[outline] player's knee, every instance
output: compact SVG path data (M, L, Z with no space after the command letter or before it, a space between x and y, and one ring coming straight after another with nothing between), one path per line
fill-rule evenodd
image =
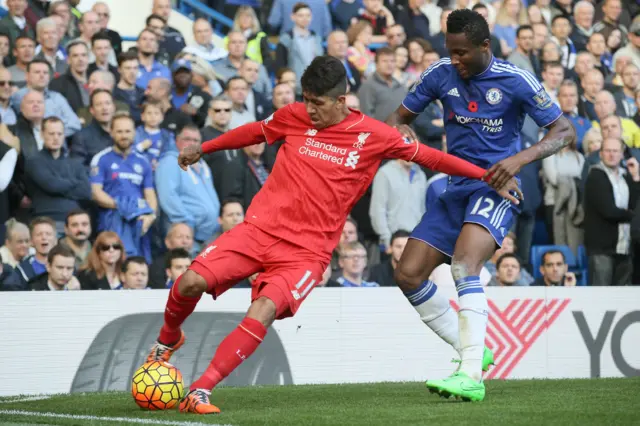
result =
M483 265L481 262L474 261L470 261L463 256L455 256L452 258L451 267L451 272L455 281L460 280L466 277L471 276L479 275Z
M397 267L394 272L394 278L398 286L401 290L405 292L414 290L419 288L423 280L421 271L414 268L409 267L400 263Z
M204 293L207 289L207 284L205 279L201 276L192 270L188 270L180 277L178 285L178 290L182 296L189 297L195 297L199 296Z
M247 313L247 317L254 319L261 322L265 327L269 327L275 320L276 315L277 311L276 304L270 299L266 297L258 297L251 305Z

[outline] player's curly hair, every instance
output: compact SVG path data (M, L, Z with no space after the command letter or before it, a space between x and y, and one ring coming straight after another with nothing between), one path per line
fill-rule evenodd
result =
M331 56L317 56L304 72L301 79L301 84L303 92L307 92L316 96L327 96L335 99L339 96L347 94L347 78L344 66L340 60Z
M490 40L490 31L487 22L482 15L474 11L466 9L460 9L452 12L447 19L447 33L457 34L464 33L468 40L476 46L480 46L486 40Z

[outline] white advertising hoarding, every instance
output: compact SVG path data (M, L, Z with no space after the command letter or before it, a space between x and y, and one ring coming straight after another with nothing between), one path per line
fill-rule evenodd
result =
M344 383L392 381L418 381L446 376L456 367L450 361L456 354L424 325L398 289L393 288L316 289L293 318L277 321L256 353L224 382L229 385ZM161 325L167 290L143 291L1 292L0 357L3 361L0 395L71 392L105 390L126 390L132 373L142 362ZM519 288L488 288L490 317L486 343L495 351L497 364L486 377L495 379L620 377L640 375L640 306L640 288ZM239 323L249 305L250 290L230 290L216 302L206 294L184 327L188 342L171 361L183 372L187 382L204 371L220 341ZM456 294L451 291L453 306Z

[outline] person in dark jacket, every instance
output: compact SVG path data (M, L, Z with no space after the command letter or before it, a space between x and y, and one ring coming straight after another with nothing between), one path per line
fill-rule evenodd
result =
M101 31L93 36L91 40L91 50L95 59L95 61L88 65L86 73L87 77L90 77L93 72L100 70L109 72L113 75L116 82L120 79L119 71L117 66L109 63L109 54L113 49L111 40L105 32Z
M632 269L630 222L634 216L631 208L635 207L640 193L640 168L635 158L628 158L626 172L621 166L623 155L623 142L618 139L604 139L600 153L602 162L592 166L589 172L585 186L585 217L584 221L585 245L588 255L589 285L603 286L608 285L631 285Z
M267 179L275 161L275 157L271 151L265 148L265 142L243 148L237 158L225 165L224 178L221 187L220 199L231 198L236 198L241 200L246 211L254 197L262 187Z
M93 118L91 123L73 136L73 140L71 146L71 156L80 159L87 172L92 159L100 151L113 145L113 140L110 134L110 128L111 122L115 113L115 105L111 93L103 89L97 89L91 94L90 103L90 112Z
M26 163L27 187L32 200L32 208L34 215L51 217L56 223L56 230L60 238L64 233L64 225L67 213L71 210L80 208L82 203L88 202L91 198L91 190L86 172L81 162L77 159L68 157L64 146L64 124L58 117L49 117L43 121L42 126L44 145L42 150L28 159Z
M396 18L396 22L404 27L408 38L413 38L418 37L427 40L430 38L429 26L430 26L429 20L425 14L419 9L424 2L417 0L408 0L405 7L398 11Z
M118 289L122 287L120 273L126 257L123 244L117 234L109 231L99 233L86 262L80 269L77 276L83 290L103 290Z
M186 59L177 59L172 66L173 80L173 86L171 100L173 107L180 110L192 118L190 119L199 127L204 127L207 116L209 105L211 101L211 96L196 86L192 84L193 76L191 62Z
M182 223L175 223L170 226L164 241L166 247L168 251L176 249L185 249L189 253L193 255L194 236L193 231L189 225ZM166 267L166 260L164 255L160 255L154 259L149 268L149 286L152 288L165 288L167 280Z
M3 263L2 257L0 255L0 291L10 291L23 290L21 283L20 277L15 269L10 266L10 265Z
M40 133L41 124L44 118L45 110L45 102L42 93L34 91L30 91L24 97L20 105L20 112L15 125L8 128L20 141L20 154L26 159L35 154L41 149L42 145Z
M21 287L24 291L29 289L30 282L39 276L46 273L47 257L50 251L56 244L55 222L51 219L47 217L37 217L29 224L32 244L35 250L35 254L29 256L19 263L16 269L20 275L21 283Z
M99 23L101 31L99 32L106 34L110 41L116 57L122 53L122 39L119 33L116 31L108 28L111 12L106 2L100 1L93 5L91 10L97 14L99 19Z
M69 70L61 76L54 79L49 85L49 89L62 94L67 100L72 109L76 111L84 107L89 105L89 93L86 85L88 80L87 71L89 63L89 47L82 41L73 41L67 46Z
M75 262L75 254L70 248L63 244L58 244L50 250L47 256L46 272L29 282L31 291L51 291L74 290L80 290L80 285L78 279L74 276Z
M259 75L260 64L249 58L243 60L239 69L238 75L246 80L249 85L249 91L245 103L248 109L254 113L257 121L261 121L265 119L273 113L270 103L267 97L255 89L254 86L258 79Z
M392 287L396 285L394 277L394 272L410 236L410 232L403 230L397 230L392 235L390 240L389 251L390 256L388 260L382 263L372 266L369 271L368 281L376 282L381 286L386 287L384 286Z
M347 36L344 31L336 30L329 34L327 41L327 55L332 56L340 60L345 68L350 88L350 92L355 93L359 90L361 83L361 76L359 71L351 62L347 60L347 52L349 45Z
M25 34L29 36L30 38L35 39L35 26L30 25L25 18L25 11L27 7L26 1L13 1L7 3L8 14L0 20L0 32L8 35L10 40L10 47L9 52L11 56L16 41L20 35Z

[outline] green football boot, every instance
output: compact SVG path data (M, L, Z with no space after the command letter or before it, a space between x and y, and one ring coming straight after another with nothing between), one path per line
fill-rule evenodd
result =
M490 366L495 365L493 352L487 347L485 345L483 353L482 367L482 371L486 373L489 369ZM452 362L457 363L461 363L461 359L452 359Z
M461 371L457 371L447 378L442 380L428 380L426 383L429 392L437 394L444 398L448 398L452 396L463 401L471 401L475 402L482 401L485 396L485 386L483 382L477 382Z

